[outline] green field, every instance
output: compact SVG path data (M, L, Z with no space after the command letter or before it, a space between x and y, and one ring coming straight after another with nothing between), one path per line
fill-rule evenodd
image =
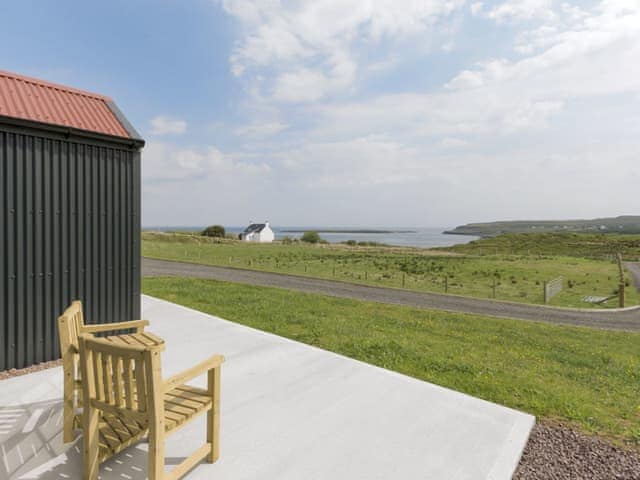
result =
M584 258L550 252L543 254L527 252L524 247L515 250L516 241L508 243L509 247L492 245L493 253L477 252L478 243L468 247L468 252L457 249L435 250L377 247L351 247L344 245L313 245L294 243L253 244L227 240L216 242L202 236L179 234L164 234L144 232L141 253L147 257L309 276L364 284L461 295L538 304L543 303L543 283L561 275L565 281L563 291L551 300L550 305L588 308L594 306L581 301L586 296L612 296L617 290L617 266L612 258ZM627 288L627 305L636 305L640 300L638 293L634 288ZM613 298L603 307L617 307L617 301ZM493 242L498 239L486 239Z
M529 256L542 255L546 256L553 255L600 259L612 259L618 251L624 256L625 260L636 261L640 258L640 235L556 233L528 233L526 234L506 234L495 237L486 238L441 249L445 251L467 254L480 255L493 255L497 254L510 255L525 255Z
M640 334L613 332L425 310L300 293L274 288L247 286L210 280L175 278L144 278L143 293L161 298L240 323L332 351L424 380L531 413L540 418L556 419L577 426L585 431L602 435L630 444L640 444L640 358L638 354Z

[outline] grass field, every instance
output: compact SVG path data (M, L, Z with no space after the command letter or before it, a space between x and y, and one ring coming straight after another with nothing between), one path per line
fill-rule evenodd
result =
M640 258L640 235L565 233L528 233L526 234L506 234L495 237L485 238L467 243L444 248L441 250L465 254L484 255L504 254L509 255L543 255L547 256L552 255L603 259L612 258L618 252L624 255L625 260L636 261Z
M147 257L243 268L340 280L357 283L401 288L538 304L543 303L543 283L561 275L565 281L563 291L551 300L550 305L588 308L593 306L582 301L584 296L611 296L617 291L617 267L612 259L581 258L576 256L545 254L527 254L521 249L516 253L505 253L494 245L492 254L474 252L475 244L468 252L398 248L372 247L351 247L343 245L309 245L300 243L290 244L254 244L230 241L216 243L204 237L180 234L163 234L144 232L141 253ZM636 305L640 300L636 289L627 287L627 305ZM616 307L618 302L613 298L604 307Z
M424 310L300 293L273 288L247 286L210 280L174 278L145 278L142 284L144 293L341 354L543 417L562 420L586 431L631 444L640 444L640 358L638 354L640 334L604 331Z

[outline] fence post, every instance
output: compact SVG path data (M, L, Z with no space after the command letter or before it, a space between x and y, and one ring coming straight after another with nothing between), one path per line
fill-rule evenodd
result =
M448 293L448 276L445 275L444 279L445 293Z
M493 278L492 289L492 296L495 300L496 296L496 278L494 274Z
M402 282L402 286L404 289L405 285L405 277L406 275L403 271Z
M543 281L543 299L545 304L549 303L548 302L547 291L547 281Z
M618 252L616 256L619 272L619 286L618 291L619 307L624 309L625 303L625 285L624 272L622 262L622 255Z

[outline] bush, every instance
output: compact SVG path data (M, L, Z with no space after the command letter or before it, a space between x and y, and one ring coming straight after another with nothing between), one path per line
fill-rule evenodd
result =
M307 231L302 235L301 240L303 242L316 244L322 241L321 237L320 236L317 231Z
M224 238L226 234L224 227L220 225L211 225L213 226L209 226L202 231L201 235L209 237L213 237Z

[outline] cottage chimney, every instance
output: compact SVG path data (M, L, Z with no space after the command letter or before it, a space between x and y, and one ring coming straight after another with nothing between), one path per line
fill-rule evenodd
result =
M265 222L266 227L269 227L269 222L267 219Z

